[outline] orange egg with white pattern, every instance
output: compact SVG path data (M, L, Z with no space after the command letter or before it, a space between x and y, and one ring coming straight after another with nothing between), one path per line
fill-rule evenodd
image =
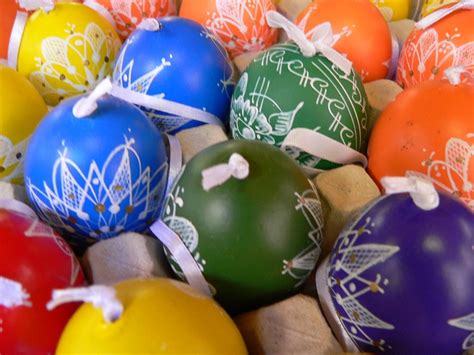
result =
M273 45L277 39L277 30L271 27L267 24L265 15L269 11L276 10L275 6L272 0L201 0L183 0L180 9L180 16L196 21L207 27L215 36L221 40L229 54L232 58L246 52L261 51Z
M332 26L333 32L336 38L334 48L349 58L353 63L355 69L365 82L386 78L389 73L392 60L392 37L387 23L378 8L369 1L365 0L313 0L298 16L295 23L304 31L308 38L311 38L316 27L322 23L329 22Z
M458 10L443 18L425 29L417 28L411 33L404 44L399 60L397 72L397 81L402 87L406 88L426 80L439 80L443 78L444 70L450 67L457 66L461 66L465 69L462 75L462 82L467 83L474 84L474 10L462 9L464 10Z
M167 16L176 15L176 5L175 0L129 0L125 1L121 0L89 0L90 3L94 3L104 7L111 15L115 23L118 34L120 35L122 39L126 39L137 27L144 18L157 18Z

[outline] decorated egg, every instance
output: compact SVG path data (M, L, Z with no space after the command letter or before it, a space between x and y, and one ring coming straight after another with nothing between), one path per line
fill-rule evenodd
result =
M311 171L332 169L344 163L363 161L368 136L367 125L367 97L359 76L352 69L348 76L321 54L309 57L304 56L297 45L293 43L283 43L274 46L256 58L242 75L232 98L230 120L232 136L236 139L259 140L285 149L302 166Z
M389 73L392 54L392 41L390 31L387 23L377 7L366 0L314 0L307 7L296 19L296 23L306 34L309 38L313 37L315 27L326 22L330 22L336 38L334 48L340 52L347 55L348 59L352 61L355 69L361 76L365 82L386 78Z
M461 0L424 0L423 3L421 15L423 17L425 17L444 6L454 3L457 3Z
M463 67L465 71L462 76L462 81L467 83L474 84L474 58L472 54L472 48L474 48L474 11L466 9L459 9L436 21L434 20L427 23L428 17L419 22L417 26L404 43L399 60L397 72L397 81L401 86L406 88L426 80L439 80L443 78L445 69L455 66ZM424 26L432 22L430 26Z
M64 240L54 233L53 229L38 220L23 214L0 208L0 256L2 260L0 264L0 321L1 325L0 346L2 353L9 354L41 354L54 353L59 338L64 327L78 306L77 304L70 304L63 308L49 312L46 308L46 304L49 300L53 289L84 285L84 278L78 261L69 247Z
M313 269L320 254L323 223L321 205L315 188L293 160L274 147L260 142L232 140L210 147L193 158L183 169L175 181L164 207L161 221L152 226L152 231L168 248L167 236L171 233L180 247L168 254L173 268L179 277L188 281L193 287L193 275L186 272L191 262L204 278L205 287L203 291L213 294L218 302L231 312L252 309L285 298L299 290ZM183 259L183 254L190 254L188 259Z
M167 279L139 279L124 281L114 286L116 293L116 300L121 303L122 310L112 322L106 322L101 310L89 304L82 305L68 323L61 337L56 354L85 353L109 353L176 354L229 354L242 355L247 354L244 342L236 326L232 320L218 304L211 299L202 295L187 285L178 281Z
M80 244L113 237L122 232L131 231L143 232L159 216L167 178L167 159L162 137L156 128L141 111L134 106L114 97L105 95L96 102L96 109L80 115L81 104L86 102L91 98L79 97L65 101L48 114L36 129L29 143L25 164L25 180L28 196L38 215L51 226L75 239Z
M249 0L245 1L237 0L205 0L203 1L183 0L180 9L180 16L194 20L205 26L218 38L222 41L229 54L232 58L237 56L246 52L254 52L263 50L271 46L276 42L278 34L276 29L270 27L265 20L265 16L268 11L276 10L275 6L272 0Z
M409 88L397 96L396 100L387 107L376 123L370 139L368 151L369 161L368 171L379 183L384 176L405 175L406 171L425 175L432 180L436 187L462 199L467 205L474 209L474 104L474 87L466 84L453 85L446 81L428 81Z
M0 59L4 61L4 62L8 60L8 54L10 43L11 33L12 33L17 16L17 12L19 12L20 8L16 0L4 0L0 2L0 12L2 19L0 23ZM20 17L19 22L22 17L26 19L27 15L26 12L18 17Z
M167 17L156 20L149 20L129 37L122 47L114 72L114 80L117 86L123 89L122 98L138 104L162 131L173 134L179 131L206 123L223 125L227 122L230 102L234 86L232 65L223 47L204 27L191 20L175 17Z
M395 21L409 18L410 14L411 4L411 0L371 0L372 3L377 6L382 13L384 17L387 21Z
M472 248L474 241L474 214L458 200L444 193L439 194L437 207L427 210L418 207L408 193L382 197L374 203L341 233L327 263L323 264L318 271L318 289L322 302L326 302L325 313L335 332L348 351L378 353L382 351L397 354L460 354L474 347L474 261Z
M48 105L55 105L65 98L85 93L93 88L103 79L112 73L113 64L120 45L119 37L110 23L98 13L87 6L77 3L57 3L51 11L39 9L30 16L22 28L21 35L15 40L19 41L17 53L10 56L9 60L10 64L31 81L43 97Z
M23 183L23 161L28 141L36 126L47 112L47 108L42 98L30 82L14 70L0 64L0 172L0 180L15 183Z
M136 28L144 18L157 18L176 14L176 7L175 0L128 0L124 1L120 0L89 0L88 3L97 4L104 7L112 16L118 32L122 39L126 39Z

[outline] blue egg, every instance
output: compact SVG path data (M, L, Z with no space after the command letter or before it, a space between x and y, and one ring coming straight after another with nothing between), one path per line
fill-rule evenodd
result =
M176 17L166 17L158 19L161 28L155 31L140 29L136 30L125 42L120 52L114 71L113 80L120 87L150 96L161 98L197 109L203 112L211 114L224 125L227 124L231 98L235 87L233 66L224 48L216 38L205 28L196 22L187 19ZM204 124L198 120L187 118L141 105L140 108L145 111L159 129L167 133L174 134L181 130L198 126Z
M160 214L166 186L168 166L164 143L161 134L149 119L135 106L119 99L107 95L96 102L98 106L95 112L83 118L77 118L72 113L74 105L81 98L73 98L65 101L50 112L41 122L32 136L25 157L25 181L28 196L39 217L60 232L80 237L85 242L94 241L113 237L125 231L143 232Z

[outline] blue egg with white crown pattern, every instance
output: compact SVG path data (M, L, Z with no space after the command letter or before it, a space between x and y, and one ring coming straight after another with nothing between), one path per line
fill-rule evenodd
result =
M96 111L80 119L73 114L74 105L82 98L73 98L65 101L50 112L41 122L33 134L28 147L25 159L25 183L29 199L39 217L54 228L69 237L69 242L89 244L98 240L110 238L126 231L143 232L159 216L165 192L168 167L166 152L161 134L149 119L135 106L112 96L105 96L98 99Z
M115 84L125 92L122 98L129 101L129 91L140 94L147 99L154 99L155 103L143 102L134 102L148 115L161 131L174 134L184 129L195 127L207 123L227 126L231 98L235 86L233 65L221 43L205 27L191 20L177 17L164 17L157 19L148 19L152 25L147 27L142 25L128 38L122 47L115 66L113 78ZM166 100L166 104L162 105L161 100Z

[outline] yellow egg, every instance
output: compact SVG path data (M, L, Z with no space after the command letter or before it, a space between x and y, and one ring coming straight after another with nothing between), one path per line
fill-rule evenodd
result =
M120 46L120 40L112 25L98 13L84 5L76 3L58 3L50 13L40 9L30 16L26 23L18 54L18 71L29 78L49 105L56 105L64 98L84 93L94 88L97 83L112 73L113 63Z
M232 320L216 302L198 293L186 284L168 279L149 279L145 280L127 280L116 285L117 297L125 307L121 317L113 323L106 323L101 312L89 304L82 305L69 321L58 344L57 354L88 353L154 354L158 353L171 354L247 354L245 345L239 332Z
M39 122L47 112L47 107L42 98L31 83L16 71L6 66L0 65L0 180L19 184L23 183L23 160L28 140Z
M424 17L444 6L450 4L459 2L459 0L424 0L421 17Z
M411 0L371 0L371 2L375 4L380 10L384 16L387 21L395 21L403 19L409 18L410 14L410 10Z

